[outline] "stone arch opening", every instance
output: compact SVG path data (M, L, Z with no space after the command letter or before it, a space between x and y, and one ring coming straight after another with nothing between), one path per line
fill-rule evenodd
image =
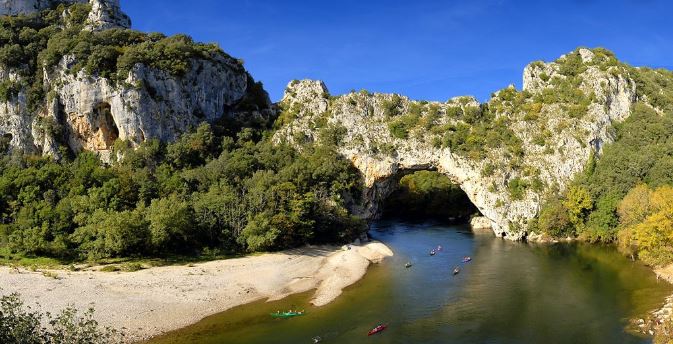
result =
M96 105L93 110L94 120L98 127L93 130L98 133L98 141L97 145L99 150L104 150L111 149L114 142L119 136L119 130L113 117L110 104L106 102L101 102Z
M432 220L447 223L468 223L473 216L482 216L479 210L458 183L454 181L447 175L432 167L401 169L383 179L378 180L368 191L366 196L371 202L369 206L370 218L382 218L418 221Z
M467 223L472 216L480 215L479 211L459 185L454 183L445 175L431 169L407 172L393 177L394 189L383 200L381 216L385 218L399 218L411 220L424 220L429 219L449 223Z

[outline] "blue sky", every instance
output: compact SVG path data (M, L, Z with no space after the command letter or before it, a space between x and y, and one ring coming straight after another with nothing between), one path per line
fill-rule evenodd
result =
M245 65L255 79L263 82L272 99L278 100L289 80L308 78L324 80L332 94L346 93L351 89L401 93L412 98L443 101L458 95L473 95L484 101L494 91L513 83L520 88L522 68L533 60L551 60L579 46L602 46L615 52L618 58L633 65L673 68L673 27L670 16L673 11L673 2L641 0L619 1L598 1L586 0L552 1L472 0L462 1L392 0L291 1L271 0L121 0L123 9L132 17L134 29L170 34L185 33L202 42L217 42L226 52L245 61Z

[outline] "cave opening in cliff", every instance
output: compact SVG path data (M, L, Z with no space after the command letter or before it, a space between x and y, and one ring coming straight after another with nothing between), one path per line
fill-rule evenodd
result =
M404 174L393 181L395 189L383 202L382 217L388 219L397 219L417 221L424 220L430 220L448 223L467 223L472 215L479 215L479 211L459 185L454 184L448 177L436 171L422 170L408 174Z
M119 136L119 130L113 118L110 103L102 102L97 104L94 111L97 121L99 125L99 129L103 145L104 145L103 149L110 149L114 143L114 142Z
M13 136L11 133L6 133L0 136L0 154L4 153L9 149Z

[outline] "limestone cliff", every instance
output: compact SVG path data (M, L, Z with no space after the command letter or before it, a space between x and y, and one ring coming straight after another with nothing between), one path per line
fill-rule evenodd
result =
M30 15L54 7L59 4L69 5L79 3L89 3L92 8L87 23L87 28L91 30L100 30L114 28L131 28L131 23L130 19L121 9L119 0L0 0L0 15Z
M12 16L33 14L51 7L59 3L69 4L78 3L84 3L88 0L0 0L0 15L8 15Z
M45 85L51 86L54 93L53 106L48 107L47 116L56 122L65 124L69 146L76 151L84 150L104 152L110 150L114 141L118 138L129 141L136 145L148 139L155 138L165 141L173 141L182 133L204 121L214 122L224 115L245 97L250 85L247 73L233 60L220 56L213 60L193 60L187 73L181 77L175 77L164 71L154 69L141 64L135 66L121 86L113 83L109 79L87 75L83 70L73 76L70 72L71 57L66 57L52 73L45 73ZM49 146L42 145L43 150Z
M46 23L56 30L74 30L95 31L89 35L69 36L70 46L82 45L93 51L82 54L66 53L51 65L35 56L30 65L18 60L13 67L0 66L0 83L7 91L0 101L0 138L10 144L8 149L59 156L59 144L66 145L75 152L86 150L97 152L106 160L116 139L124 140L135 146L149 139L172 141L182 133L205 121L213 123L223 118L245 121L267 121L274 115L267 95L245 70L240 62L212 46L198 46L185 38L163 43L166 39L129 31L106 35L100 31L130 27L128 17L120 11L118 0L90 0L88 17L84 17L76 27L68 17L73 16L69 7L59 16L66 26L59 23ZM192 57L168 58L152 65L156 60L141 57L122 72L113 60L103 72L107 56L128 49L96 43L104 40L115 42L127 36L131 46L141 38L145 45L140 48L141 53L153 46L172 43L184 50L193 49ZM54 8L56 3L87 3L83 0L61 1L20 1L6 0L0 3L0 13L33 15L39 16L41 10ZM161 68L162 62L175 70Z
M629 117L631 105L636 101L636 83L628 77L627 67L617 63L611 54L602 50L580 49L550 63L534 62L524 69L524 90L518 91L511 86L496 93L487 103L480 104L472 97L458 97L445 102L414 101L402 96L386 94L373 94L363 91L331 98L323 82L308 80L290 82L280 105L284 110L281 118L286 124L275 136L276 141L287 141L299 146L327 138L338 140L339 152L351 160L362 173L366 182L365 203L355 211L367 218L379 216L381 202L393 191L401 175L417 170L431 169L443 173L462 188L484 216L491 220L495 234L512 239L520 239L527 236L528 221L536 216L545 193L562 191L575 174L582 171L590 156L599 154L603 145L613 141L611 133L612 124Z

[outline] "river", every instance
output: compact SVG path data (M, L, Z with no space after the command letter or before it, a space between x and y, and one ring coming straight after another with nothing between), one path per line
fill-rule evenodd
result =
M320 308L309 306L311 293L295 295L279 301L248 304L208 318L194 325L153 340L151 344L186 343L312 343L313 336L320 336L324 343L650 343L650 338L636 336L625 330L629 318L642 315L660 305L666 296L673 293L671 286L657 279L649 269L622 256L614 248L579 244L538 245L510 242L487 235L473 235L466 226L453 226L429 223L420 224L394 221L381 221L374 224L370 235L386 244L395 252L395 256L370 268L365 278L349 288L333 303ZM268 313L287 309L305 309L307 315L290 319L272 319ZM378 323L388 324L388 329L372 337L367 337L367 332ZM444 248L434 256L427 253L439 244ZM451 272L455 266L461 266L461 272L455 276ZM461 263L463 256L472 256L472 262ZM408 260L414 264L409 270L403 266Z

